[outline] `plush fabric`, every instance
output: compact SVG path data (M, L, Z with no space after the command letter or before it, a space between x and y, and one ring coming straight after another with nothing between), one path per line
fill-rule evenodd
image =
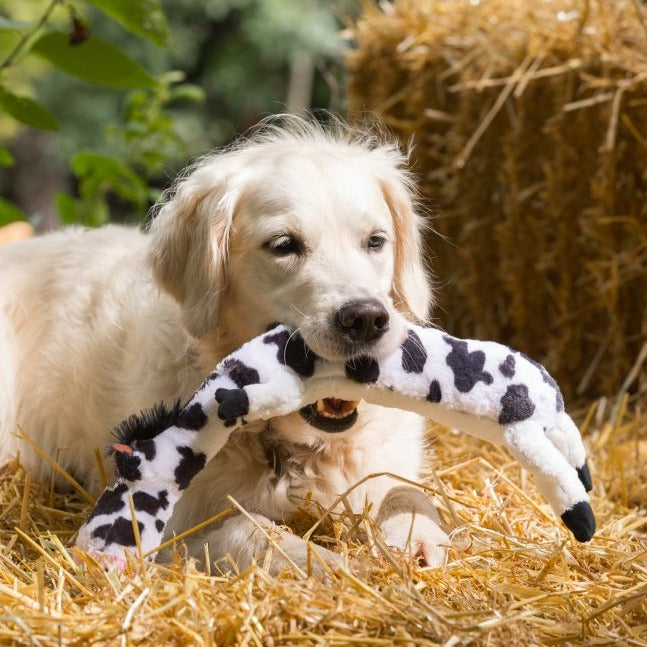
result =
M107 554L117 560L123 559L125 549L137 545L128 500L132 497L142 550L146 553L158 547L166 524L184 489L226 442L232 432L255 420L267 419L303 409L320 398L364 399L383 406L407 409L480 438L505 445L522 466L534 475L536 485L578 541L590 541L595 531L595 520L587 495L592 483L579 431L565 411L560 389L542 365L507 347L493 342L457 339L438 330L411 325L402 346L385 358L359 357L340 365L317 357L298 334L281 324L247 343L222 361L184 407L177 404L169 409L162 405L124 421L116 431L117 441L112 447L119 479L104 491L78 535L77 546L84 550Z

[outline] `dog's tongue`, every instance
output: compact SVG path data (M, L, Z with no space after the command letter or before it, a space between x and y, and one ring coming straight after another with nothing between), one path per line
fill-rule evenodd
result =
M315 406L317 413L326 417L333 418L342 418L347 416L353 412L358 406L358 401L348 401L332 397L330 398L326 398L316 401Z

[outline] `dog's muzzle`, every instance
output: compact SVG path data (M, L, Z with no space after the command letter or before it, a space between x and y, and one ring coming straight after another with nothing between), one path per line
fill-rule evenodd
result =
M355 343L368 344L374 343L384 335L389 329L389 313L383 304L374 298L349 302L337 311L335 324L338 330L347 340Z
M334 314L333 325L350 355L373 346L389 329L389 313L383 304L375 299L364 299L349 302L344 305ZM319 430L329 433L338 433L349 430L355 423L358 417L357 407L359 402L329 397L317 401L302 408L299 413L309 424Z

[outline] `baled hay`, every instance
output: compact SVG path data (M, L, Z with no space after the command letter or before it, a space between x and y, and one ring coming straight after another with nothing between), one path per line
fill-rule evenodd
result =
M350 111L377 113L406 144L413 140L413 166L436 215L432 225L448 241L435 237L428 242L429 255L440 284L440 323L456 335L503 340L544 362L566 388L569 399L575 394L596 397L615 390L647 336L647 9L640 0L396 0L392 3L365 3L364 15L350 31L358 46L348 53Z
M3 550L0 554L0 643L44 645L74 644L131 645L145 644L248 645L454 645L647 644L647 495L644 466L647 459L647 422L642 405L623 396L618 407L599 401L581 416L595 484L593 503L600 529L590 544L577 544L557 521L516 463L503 450L436 426L430 429L436 456L427 480L449 525L455 527L449 565L437 569L420 568L386 551L369 519L342 515L311 527L312 538L346 555L348 569L340 576L289 572L273 578L259 565L233 576L201 573L178 550L173 565L143 564L135 554L126 573L106 572L87 557L81 567L75 563L70 545L90 507L77 496L52 492L48 486L31 482L17 460L5 466L0 475L0 512ZM300 532L312 525L306 512L294 521ZM374 537L377 555L373 555L361 537ZM320 564L313 551L311 568Z

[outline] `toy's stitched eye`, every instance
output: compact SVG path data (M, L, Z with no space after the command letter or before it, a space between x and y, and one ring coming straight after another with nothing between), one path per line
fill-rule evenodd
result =
M382 234L374 234L370 236L367 242L367 248L372 251L377 251L381 250L384 246L386 242L386 237Z
M279 256L298 255L303 253L305 249L303 242L295 236L287 235L280 235L266 242L262 247L274 255Z

